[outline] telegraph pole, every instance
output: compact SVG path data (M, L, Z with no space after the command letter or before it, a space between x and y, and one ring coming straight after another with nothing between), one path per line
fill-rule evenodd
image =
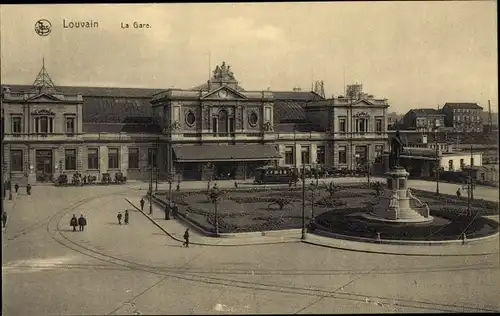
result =
M306 206L305 203L306 194L305 187L305 164L303 164L302 167L302 226L301 239L304 240L305 238L305 210Z
M471 143L470 152L470 159L471 163L470 176L470 199L473 200L474 198L474 193L473 195L474 190L473 173L473 159L474 161L473 152L473 146Z
M438 131L437 133L438 127L436 123L435 125L434 133L435 141L435 145L436 153L435 151L436 159L436 195L439 196L439 187L440 169L440 161L439 154L438 135Z
M152 198L153 192L152 194L153 184L153 156L151 151L150 160L150 172L149 191L149 197L150 207L149 214L151 215L153 212L152 202Z

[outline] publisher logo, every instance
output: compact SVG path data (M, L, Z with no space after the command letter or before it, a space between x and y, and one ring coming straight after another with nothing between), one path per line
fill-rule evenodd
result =
M41 19L35 23L34 31L40 36L47 36L51 33L52 27L51 22L45 19Z

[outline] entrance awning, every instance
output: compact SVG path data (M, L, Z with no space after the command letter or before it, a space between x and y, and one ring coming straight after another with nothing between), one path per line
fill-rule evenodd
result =
M243 144L237 145L200 145L176 147L173 148L174 154L175 155L174 160L177 162L214 162L221 161L262 161L267 160L280 159L281 157L275 146L271 145Z

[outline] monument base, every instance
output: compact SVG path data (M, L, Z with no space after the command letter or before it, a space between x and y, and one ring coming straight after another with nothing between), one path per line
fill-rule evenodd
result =
M434 219L430 214L429 208L427 204L422 202L411 193L407 186L407 182L409 174L403 167L395 167L386 173L387 183L387 187L382 194L376 197L372 203L372 211L367 214L362 214L365 218L372 221L376 221L396 223L423 223L430 222Z

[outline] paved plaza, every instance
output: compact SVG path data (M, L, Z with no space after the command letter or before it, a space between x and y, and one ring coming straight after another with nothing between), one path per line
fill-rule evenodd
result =
M4 207L10 216L7 226L2 232L3 248L3 315L82 315L187 314L282 313L382 313L435 312L500 312L498 297L500 290L499 247L498 238L473 245L453 245L442 256L435 248L426 255L391 255L350 249L354 244L343 241L343 247L332 248L328 238L307 236L323 246L300 243L298 230L264 236L230 237L218 242L190 231L192 242L198 242L185 249L177 239L181 239L185 228L182 223L173 220L165 221L162 211L155 207L151 218L139 212L126 199L137 205L147 184L138 182L120 186L61 188L47 186L33 187L33 195L18 194L13 201L4 200ZM68 222L73 214L86 216L88 224L84 232L72 232ZM116 214L127 209L130 213L130 224L118 225ZM440 191L454 193L456 185L442 184ZM435 188L435 182L410 182L410 186L425 185ZM494 194L481 188L484 195ZM159 184L162 191L169 184ZM193 189L203 183L192 183ZM221 183L221 187L234 185Z

